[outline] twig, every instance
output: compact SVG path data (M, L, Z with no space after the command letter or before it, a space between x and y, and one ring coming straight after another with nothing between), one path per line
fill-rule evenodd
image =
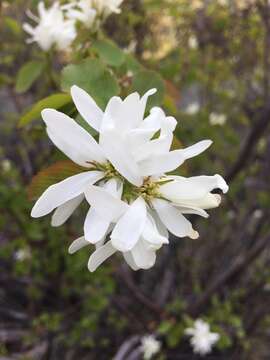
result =
M131 352L135 345L136 345L139 343L140 337L139 335L134 335L125 341L120 347L120 348L117 353L113 359L114 360L126 360L129 353Z
M208 302L214 293L218 291L221 288L230 280L245 269L249 264L257 258L257 257L264 249L270 241L270 235L262 238L247 252L238 256L228 269L228 270L223 273L217 277L203 294L195 303L190 305L187 312L194 316L198 315L203 308Z
M127 287L132 293L135 298L143 305L148 308L151 312L155 313L159 318L161 318L165 317L165 313L163 309L157 305L144 295L140 289L135 285L130 275L127 270L123 265L118 273L118 276L124 281Z
M254 148L258 141L264 133L266 129L269 124L270 110L270 105L268 104L260 113L260 115L254 126L251 129L245 141L237 159L230 169L225 177L226 181L230 182L237 176L240 171L242 171L247 164L252 153Z

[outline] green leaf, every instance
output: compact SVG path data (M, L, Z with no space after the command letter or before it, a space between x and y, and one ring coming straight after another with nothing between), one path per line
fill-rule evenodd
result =
M27 112L22 116L19 122L19 127L23 126L40 117L40 114L43 109L47 108L51 108L58 109L65 105L66 105L71 102L71 96L68 94L58 93L60 94L55 94L45 98L39 101Z
M27 190L29 199L32 200L36 199L50 186L65 179L66 178L88 170L83 168L69 160L63 160L65 161L60 161L41 171L32 179L32 181Z
M8 29L15 35L20 35L22 32L22 28L21 24L20 24L14 19L11 17L7 16L4 18L4 22Z
M104 108L111 97L115 95L119 94L120 90L116 79L111 73L99 60L95 59L87 59L78 64L74 65L70 65L66 66L63 70L62 75L61 85L64 91L70 91L70 87L73 85L76 85L82 88L89 93L102 108Z
M104 40L98 40L94 42L92 46L96 51L102 60L107 64L111 66L118 67L122 65L125 59L125 53L115 44L112 41L103 39Z
M143 70L134 74L133 80L131 88L132 91L137 91L142 95L147 91L152 88L156 88L157 89L157 93L156 94L151 96L149 99L147 106L148 109L154 106L159 105L163 102L164 93L165 91L165 87L164 82L162 78L157 72L148 70Z
M28 90L41 74L44 67L44 63L36 61L30 61L23 65L20 69L17 75L15 91L19 93L22 93Z
M135 73L141 70L143 70L143 67L135 57L131 54L127 54L126 53L125 64L127 71L129 70Z

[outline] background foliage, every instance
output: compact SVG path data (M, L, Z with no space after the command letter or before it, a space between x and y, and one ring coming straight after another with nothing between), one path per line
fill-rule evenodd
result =
M79 51L69 53L43 52L35 45L26 45L21 24L26 20L25 9L34 8L38 2L17 0L1 2L0 83L0 212L0 320L0 358L22 359L111 359L125 343L131 352L123 359L141 359L137 337L153 332L163 344L157 359L196 359L183 332L193 319L200 317L208 321L213 329L221 334L221 339L209 359L265 359L269 357L270 239L269 213L270 147L270 6L266 0L211 1L169 0L124 1L121 14L110 16L99 35L90 37L88 31L81 31L77 42L84 44ZM42 183L36 178L28 192L28 185L39 170L66 159L50 144L40 119L40 111L45 107L57 108L75 117L83 126L87 126L77 114L68 92L74 82L88 91L103 108L110 97L117 94L124 96L135 89L142 93L155 85L160 91L151 100L150 106L158 104L178 120L176 147L187 145L204 138L214 139L214 144L208 152L180 168L179 173L186 175L223 173L231 186L220 209L215 210L209 220L193 219L200 233L200 240L172 239L170 247L163 247L154 268L148 271L132 272L115 256L93 274L87 271L88 249L71 256L66 253L69 245L79 234L83 209L61 228L51 228L49 218L34 220L30 218L31 203L49 184L59 180L59 167L46 170ZM225 121L215 125L216 114L225 116ZM69 174L75 170L69 167L65 170Z

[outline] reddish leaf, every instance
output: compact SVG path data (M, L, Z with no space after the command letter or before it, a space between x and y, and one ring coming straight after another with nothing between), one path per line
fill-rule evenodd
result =
M41 170L38 174L34 176L28 188L28 196L30 200L36 199L50 186L65 179L66 178L88 170L76 164L69 160L63 160L65 161L60 161L56 163L45 169Z

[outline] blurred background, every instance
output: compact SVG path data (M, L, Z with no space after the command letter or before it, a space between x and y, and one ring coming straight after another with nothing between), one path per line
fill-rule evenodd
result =
M162 346L154 359L199 359L200 355L195 355L183 330L194 320L200 317L209 323L212 330L220 334L220 339L207 359L270 359L270 223L270 3L266 0L135 0L124 0L121 14L112 14L103 26L103 31L116 45L126 59L118 68L108 62L108 69L112 68L123 96L134 86L133 77L138 67L153 71L160 84L160 102L168 115L174 116L178 122L174 147L186 146L208 137L215 142L206 153L187 162L178 172L185 176L222 174L229 183L230 189L219 208L211 211L209 219L191 218L200 235L198 240L172 238L170 246L160 249L155 267L146 271L132 272L120 257L114 256L94 273L90 273L86 266L91 249L87 248L71 256L66 252L70 243L81 234L82 217L87 209L81 209L61 228L51 228L49 216L41 219L30 218L34 189L28 186L38 172L64 157L51 144L37 113L30 115L28 110L41 99L60 91L58 77L65 65L76 62L75 54L57 53L50 57L51 74L42 66L22 72L22 68L27 62L44 60L44 55L36 44L26 44L27 35L22 28L22 23L29 20L25 11L30 8L35 14L37 1L1 1L0 36L0 290L0 359L101 359L134 360L143 358L140 346L140 337L152 333Z

